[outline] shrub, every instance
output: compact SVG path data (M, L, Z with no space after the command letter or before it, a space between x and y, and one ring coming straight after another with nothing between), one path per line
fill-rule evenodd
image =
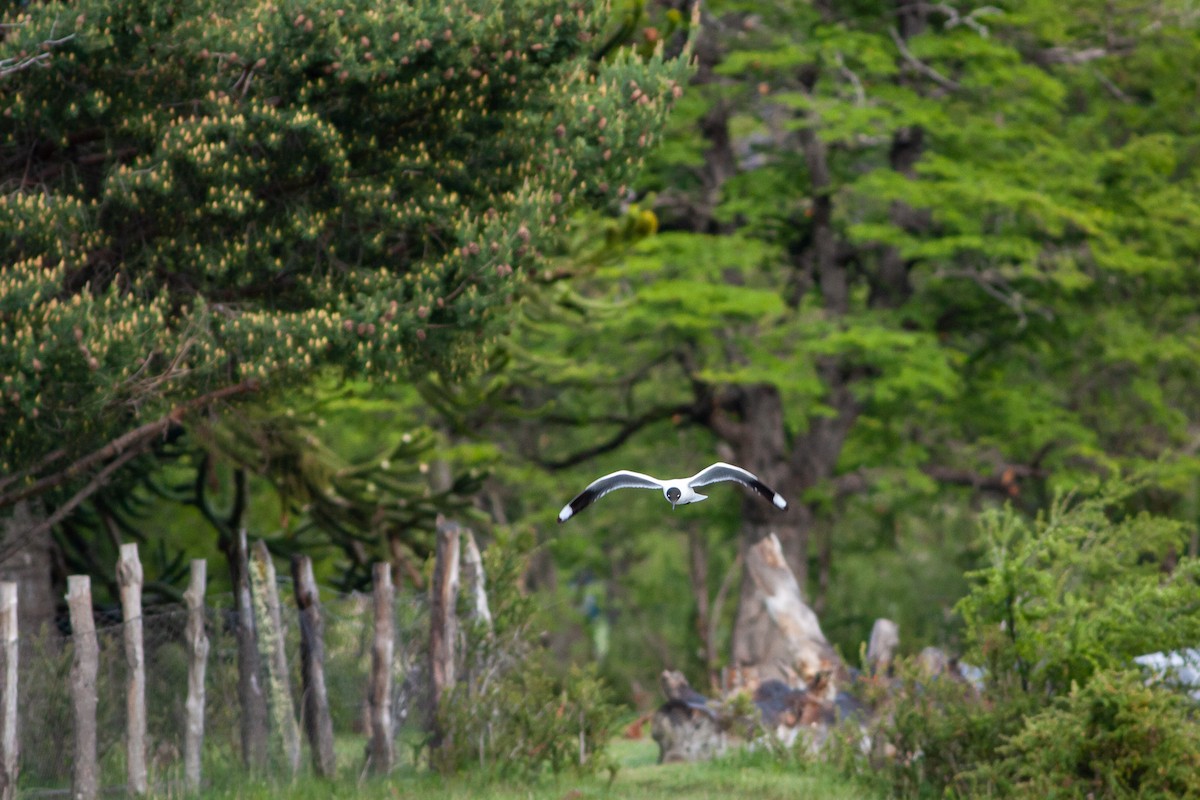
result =
M1200 561L1183 557L1169 572L1163 569L1166 554L1186 551L1187 531L1179 521L1130 511L1138 486L1114 481L1088 497L1062 497L1033 522L1007 510L985 515L982 526L986 542L987 566L969 575L971 588L958 607L965 623L966 660L986 666L986 686L979 696L958 682L902 677L881 716L879 735L897 751L882 767L899 793L910 796L929 793L968 796L1194 796L1200 789L1193 772L1198 739L1195 724L1187 719L1187 700L1146 686L1133 657L1146 652L1179 649L1200 642Z
M1026 718L1020 731L1008 739L995 763L982 766L976 774L966 776L968 783L987 784L990 772L1002 777L1012 796L1045 799L1076 797L1200 797L1200 726L1190 717L1195 711L1194 705L1182 694L1145 684L1136 673L1124 669L1099 671L1084 687L1077 686L1065 697L1058 698L1050 707Z
M434 765L442 771L478 769L505 777L531 778L547 770L557 772L569 769L586 774L611 767L606 750L618 709L593 666L561 668L553 653L540 644L538 613L530 598L521 596L517 589L526 556L518 544L500 542L489 549L486 558L494 625L490 630L480 625L464 632L460 681L443 699L438 711L443 739L432 755Z

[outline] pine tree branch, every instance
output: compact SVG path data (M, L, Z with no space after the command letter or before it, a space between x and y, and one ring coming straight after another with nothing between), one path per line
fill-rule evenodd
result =
M96 465L109 459L129 452L135 455L148 449L156 439L164 435L172 425L177 424L189 413L235 395L257 391L260 385L258 381L252 380L223 388L180 404L165 416L130 431L90 454L79 459L58 472L43 478L24 488L10 491L0 495L0 508L6 507L33 496L39 495L68 481ZM48 456L34 466L44 465L54 460Z

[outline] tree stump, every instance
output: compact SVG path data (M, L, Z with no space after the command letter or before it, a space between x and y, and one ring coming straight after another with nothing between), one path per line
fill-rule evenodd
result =
M756 665L762 678L781 677L787 684L802 682L806 685L822 674L843 672L844 666L822 632L817 616L804 601L799 585L783 555L778 538L772 533L746 549L746 568L777 635L788 663ZM835 680L822 683L831 701L836 691Z

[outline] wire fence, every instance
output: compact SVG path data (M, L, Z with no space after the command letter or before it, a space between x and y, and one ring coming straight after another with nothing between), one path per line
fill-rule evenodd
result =
M54 629L22 635L19 641L19 789L25 796L56 796L70 793L74 721L69 687L74 648L68 618L62 617ZM182 603L145 608L143 616L148 779L152 790L184 785L185 706L189 658L185 636L187 609ZM373 631L372 597L356 593L345 595L322 589L326 687L335 736L339 742L339 767L362 768L364 749L345 746L358 736L365 745L368 725L366 714ZM206 597L206 625L209 647L206 675L205 734L201 761L206 783L214 777L243 771L237 665L236 612L232 595ZM101 791L124 791L126 784L126 725L127 669L120 608L94 610L99 648L99 671L97 677L97 749ZM429 689L423 673L428 650L429 602L423 594L397 597L392 709L399 740L416 738L423 725ZM294 708L301 709L300 645L299 624L288 581L281 589L290 686ZM404 747L397 747L397 759L414 758ZM302 764L309 764L306 741Z

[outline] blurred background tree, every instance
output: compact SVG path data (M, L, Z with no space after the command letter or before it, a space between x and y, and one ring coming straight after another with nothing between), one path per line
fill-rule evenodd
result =
M729 575L739 548L774 529L833 639L853 658L876 616L897 619L907 644L954 644L961 626L952 609L981 550L973 519L979 507L1008 501L1031 513L1083 476L1166 458L1154 499L1162 510L1195 518L1197 494L1197 238L1187 221L1197 209L1194 113L1182 64L1195 64L1200 48L1184 5L1021 2L984 6L903 2L706 4L695 76L631 197L625 223L594 227L544 289L553 311L531 318L506 345L512 361L494 388L521 413L504 415L484 435L560 476L556 498L530 510L526 489L514 490L509 512L548 527L554 511L594 476L619 468L686 475L720 457L747 466L795 502L786 517L754 497L722 493L702 507L703 523L687 508L665 518L652 497L605 498L552 545L575 575L611 581L609 609L638 607L629 643L615 627L613 649L691 665L771 661L772 651L747 580L727 655ZM628 252L604 255L602 248L636 237L651 232ZM491 397L467 428L496 416ZM694 588L685 610L679 587Z

